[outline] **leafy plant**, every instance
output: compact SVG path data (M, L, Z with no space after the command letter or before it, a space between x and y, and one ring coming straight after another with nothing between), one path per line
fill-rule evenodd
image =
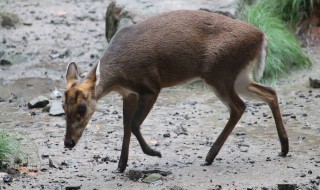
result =
M1 131L0 134L0 166L3 167L6 165L17 164L21 164L22 162L27 156L26 152L25 152L19 139L11 134L8 133L4 131Z
M283 19L284 17L289 19L288 22L292 22L292 24L297 22L297 17L302 16L299 14L294 14L290 18L286 17L291 14L284 14L282 11L288 7L291 3L295 3L301 0L260 0L255 3L251 6L247 6L242 14L242 18L248 22L256 26L265 32L268 38L268 54L266 68L264 72L264 76L262 80L265 82L268 81L274 81L281 76L287 76L289 72L292 68L302 68L311 65L311 61L306 54L302 49L295 35L289 31L285 22ZM296 5L290 5L296 9ZM290 11L294 10L292 8Z

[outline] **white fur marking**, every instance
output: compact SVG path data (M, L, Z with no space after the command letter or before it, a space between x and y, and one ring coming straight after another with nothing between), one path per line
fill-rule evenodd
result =
M267 53L268 43L266 35L264 35L263 40L263 41L260 54L256 61L255 74L256 79L260 80L263 75L264 69L265 69L266 59Z
M100 59L98 63L97 62L96 74L95 72L96 76L96 81L95 85L97 86L99 84L100 80Z
M247 97L249 96L250 98L251 94L248 90L248 87L251 81L252 81L251 76L251 64L253 63L251 63L241 71L240 72L236 79L235 84L235 90L239 95L243 95Z

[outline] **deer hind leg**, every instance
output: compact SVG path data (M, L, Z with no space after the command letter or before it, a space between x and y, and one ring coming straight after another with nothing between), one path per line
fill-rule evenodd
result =
M137 95L133 94L129 94L129 95L123 97L123 117L124 133L122 146L120 158L118 165L117 171L115 172L121 172L121 173L126 169L129 153L129 149L131 134L131 124L133 116L134 113L137 107Z
M142 135L140 130L140 126L152 108L157 98L158 94L150 93L146 93L148 94L139 95L138 98L138 102L137 109L136 109L132 120L131 127L132 132L136 137L144 153L151 156L156 156L161 157L161 153L153 149L147 144Z
M281 145L281 152L279 155L284 157L285 156L286 156L289 150L289 145L288 138L283 122L278 102L277 94L276 94L275 90L269 87L264 86L254 82L250 82L247 90L260 99L267 103L271 110L274 118L277 130Z
M211 165L215 158L218 153L230 134L243 114L245 110L246 106L245 104L240 98L236 92L233 87L226 88L226 86L220 89L212 85L213 88L215 93L220 100L229 108L230 113L230 117L225 127L212 146L207 154L205 162L203 165Z

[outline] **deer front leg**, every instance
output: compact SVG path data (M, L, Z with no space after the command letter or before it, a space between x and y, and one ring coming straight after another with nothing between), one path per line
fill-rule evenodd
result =
M147 93L149 94L139 95L138 100L138 105L136 110L135 111L134 116L132 120L131 128L132 132L136 137L144 153L151 156L156 156L161 157L161 153L151 148L145 141L142 135L140 130L140 126L152 108L157 98L158 94Z
M116 172L117 172L121 173L125 171L127 164L129 153L129 149L131 134L131 124L134 113L137 107L137 96L134 94L130 94L130 95L123 97L123 117L124 133L122 147L120 158Z

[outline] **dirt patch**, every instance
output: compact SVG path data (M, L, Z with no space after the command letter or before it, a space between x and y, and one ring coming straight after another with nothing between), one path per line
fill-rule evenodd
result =
M5 100L0 103L0 124L1 128L21 134L25 141L31 142L35 147L30 145L31 165L37 168L36 172L27 168L24 173L8 184L0 183L1 187L8 189L63 189L67 187L79 187L83 189L211 189L215 188L234 189L276 188L278 184L296 184L302 187L319 188L320 164L320 123L318 116L320 90L309 88L309 78L319 78L320 66L320 44L315 44L307 49L314 62L314 68L294 72L291 77L280 80L275 86L278 93L283 117L290 141L290 152L286 158L278 157L280 146L271 112L267 105L256 102L247 102L247 109L241 120L223 147L214 163L207 167L200 166L204 161L206 153L223 128L229 116L227 109L213 94L210 90L198 83L186 86L164 89L152 111L142 126L142 132L150 145L162 153L162 159L145 156L134 137L131 141L129 160L127 170L122 174L113 173L117 166L120 154L123 130L122 123L122 103L120 95L112 94L101 100L79 144L72 150L64 149L63 140L65 129L64 117L53 117L39 109L28 109L27 102L40 95L50 96L52 90L56 89L63 91L65 84L64 76L66 64L75 59L84 75L98 59L107 45L104 35L104 15L109 2L105 1L26 1L18 1L0 1L0 7L18 15L22 23L29 23L9 29L1 28L0 51L1 59L9 60L12 64L0 66L0 97ZM140 176L136 181L130 180L129 170L150 170L171 172L152 183L145 183ZM16 98L12 99L13 93Z

